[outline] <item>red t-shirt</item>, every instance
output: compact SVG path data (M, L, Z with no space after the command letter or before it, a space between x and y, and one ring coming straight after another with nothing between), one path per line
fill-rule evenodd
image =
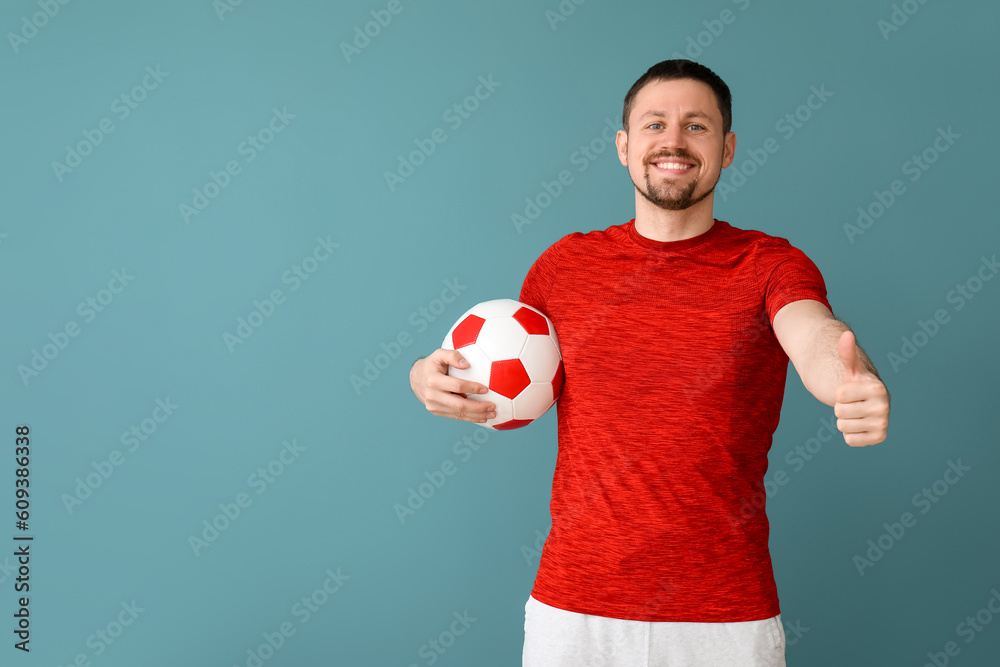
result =
M565 385L558 403L558 451L551 498L552 527L545 543L532 595L544 604L580 613L641 621L736 622L766 619L780 612L768 546L769 525L764 511L748 511L744 501L761 490L774 430L778 425L788 361L769 324L780 307L799 299L813 299L829 307L824 280L813 262L785 239L715 221L712 228L695 238L662 243L639 235L632 221L600 231L567 235L544 252L532 266L523 284L520 300L545 312L555 325L564 361Z

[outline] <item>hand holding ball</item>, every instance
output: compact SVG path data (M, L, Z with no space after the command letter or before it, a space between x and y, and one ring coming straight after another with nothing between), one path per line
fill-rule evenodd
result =
M444 349L458 350L470 364L465 370L449 367L448 374L483 384L490 388L487 394L469 395L470 399L490 401L496 405L497 417L481 425L498 430L507 430L525 426L545 413L557 400L562 390L564 375L562 359L555 330L550 320L538 310L520 302L508 299L498 299L478 304L462 315L448 333L442 345Z

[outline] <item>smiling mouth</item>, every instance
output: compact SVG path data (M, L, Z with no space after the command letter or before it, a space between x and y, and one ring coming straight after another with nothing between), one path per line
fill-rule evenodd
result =
M674 174L682 174L694 169L695 165L691 163L667 159L662 159L649 162L660 172Z

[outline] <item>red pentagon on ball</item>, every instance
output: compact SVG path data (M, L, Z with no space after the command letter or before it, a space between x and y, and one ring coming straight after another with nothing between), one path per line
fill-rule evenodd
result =
M518 311L514 313L512 317L521 324L528 334L543 335L547 335L550 333L548 324L544 316L537 312L525 307L521 307Z
M507 398L515 399L531 382L529 376L520 359L494 361L491 366L489 388Z
M474 315L468 315L462 322L457 325L452 333L452 337L454 349L459 349L468 345L475 343L480 331L485 323L485 319Z
M519 420L513 419L506 422L492 425L495 430L512 430L526 426L534 420Z

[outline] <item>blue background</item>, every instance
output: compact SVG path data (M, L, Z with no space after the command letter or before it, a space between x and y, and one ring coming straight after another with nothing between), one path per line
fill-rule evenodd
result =
M455 319L479 300L517 297L525 273L538 254L565 234L622 224L635 215L629 175L601 138L606 119L619 124L624 92L650 65L679 53L720 73L733 90L737 157L715 197L715 217L789 239L821 268L836 314L852 326L893 393L892 423L885 443L856 450L835 439L805 461L797 453L832 414L791 372L768 475L788 473L768 498L772 553L791 665L923 665L953 640L952 665L998 665L1000 617L969 637L958 626L981 611L1000 584L997 334L1000 280L989 280L959 309L955 295L1000 248L994 206L997 6L983 2L784 2L531 2L481 3L401 1L392 15L386 2L70 2L16 0L3 3L0 264L2 292L0 507L5 518L0 556L0 611L10 624L14 611L14 430L24 423L31 428L31 653L18 652L8 629L0 653L3 665L248 665L297 665L520 665L524 607L538 565L536 547L549 528L548 501L556 450L555 410L527 429L502 434L431 416L414 398L406 380L411 362L436 348ZM916 522L869 568L854 562L908 510ZM564 169L574 180L526 226L511 222ZM959 461L970 469L922 514L913 499ZM396 512L448 459L456 469L412 515ZM903 363L890 361L940 308L949 318ZM872 209L897 178L906 188L867 228L851 234L861 208ZM388 178L438 127L447 138L399 181ZM427 645L451 627L457 613L477 620L441 654ZM214 175L224 185L198 213L183 215ZM250 318L257 301L269 314L234 344L239 318ZM935 160L914 182L904 163L925 152ZM145 421L147 439L130 452L121 435ZM760 166L745 162L771 137L779 148ZM294 630L274 652L258 648L284 624ZM832 94L817 110L801 106L822 85ZM213 521L225 528L199 548L191 543ZM232 521L219 515L242 494L249 502ZM483 77L494 82L486 99L469 101ZM319 595L330 570L341 581L337 592ZM322 255L298 283L286 273ZM939 153L934 139L949 129L958 137ZM302 597L324 600L303 621ZM59 168L82 142L75 168ZM472 109L456 124L453 104ZM177 405L165 419L157 399ZM104 298L100 313L79 304ZM253 476L271 463L270 483ZM457 299L435 302L450 285ZM123 288L113 271L133 276Z

